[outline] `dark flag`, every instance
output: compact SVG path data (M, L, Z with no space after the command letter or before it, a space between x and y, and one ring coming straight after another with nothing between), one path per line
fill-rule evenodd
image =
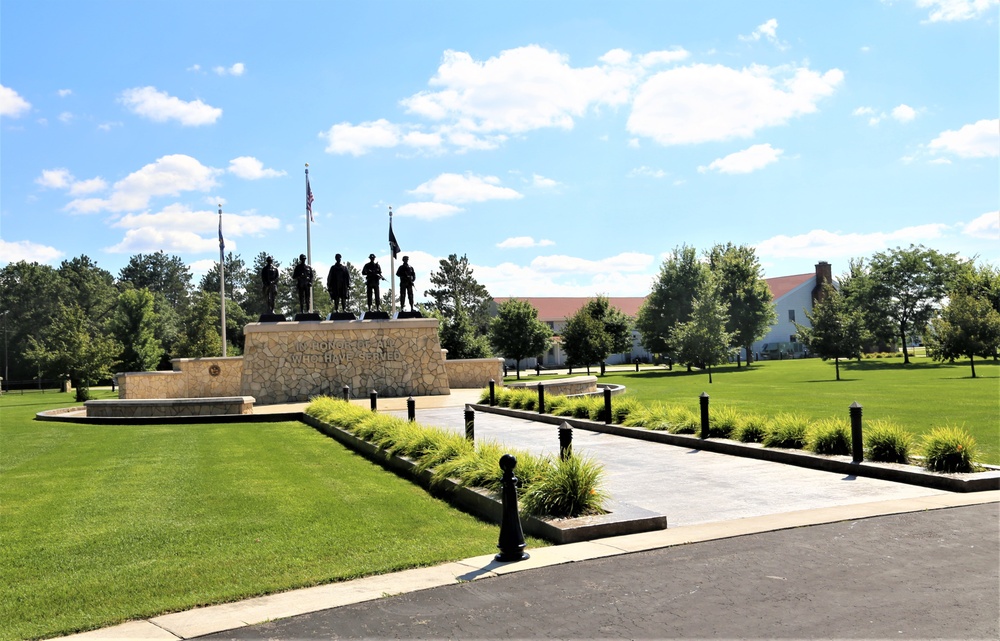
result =
M222 221L221 210L220 208L219 223L219 227L218 231L219 241L220 250L224 250L224 242L222 230Z
M313 214L312 210L312 206L314 199L311 189L308 176L307 174L306 179L306 207L310 222L314 222Z
M392 254L393 259L395 259L401 250L394 235L392 227L392 222L390 218L389 233L389 247Z

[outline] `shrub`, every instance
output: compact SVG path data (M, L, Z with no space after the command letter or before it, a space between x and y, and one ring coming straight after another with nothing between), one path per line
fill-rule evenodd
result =
M775 416L769 421L763 443L764 447L774 447L796 449L804 448L807 439L808 421L805 417L795 414L783 413Z
M421 471L432 469L475 450L475 445L461 434L440 429L441 435L433 440L417 464L417 469Z
M975 440L968 431L954 426L936 427L928 434L923 437L922 450L925 457L925 466L928 470L940 472L954 473L973 472L976 468L974 461L977 445Z
M556 415L559 408L567 406L568 400L564 395L556 395L554 396L546 396L545 403L546 401L546 413Z
M510 407L512 398L514 394L514 390L505 387L499 390L495 394L497 405L501 407Z
M602 513L601 505L606 497L599 489L603 469L593 459L572 455L563 460L557 460L545 467L539 478L525 488L520 497L521 508L524 513L532 515L548 515L560 517Z
M708 436L712 438L731 438L740 420L740 412L731 407L723 406L710 412Z
M490 398L490 391L488 387L482 390L479 396L478 403L481 404L489 404Z
M909 453L912 447L912 434L895 424L885 420L875 420L869 422L864 429L864 438L869 460L877 462L908 463Z
M829 418L815 422L808 431L807 448L817 454L836 455L850 455L852 450L851 429L849 420L834 418Z
M665 416L667 423L667 430L673 434L694 434L700 431L700 415L685 407L679 406L668 406L665 410Z
M740 416L734 429L731 437L741 442L748 443L762 443L767 432L767 419L761 416L754 414L745 414Z
M571 417L585 419L591 419L593 410L597 400L596 397L588 396L578 396L570 399L570 405L572 409ZM601 407L603 407L603 403L600 403Z
M620 424L624 424L627 418L634 412L639 410L643 407L641 402L634 397L626 394L612 398L612 418L614 423Z

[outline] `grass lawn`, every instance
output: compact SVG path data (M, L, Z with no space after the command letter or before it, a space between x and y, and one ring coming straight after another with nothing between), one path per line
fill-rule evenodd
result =
M496 551L499 528L461 512L299 422L205 425L100 426L31 420L38 410L74 405L71 394L33 394L0 397L0 475L0 639L37 638L101 627L131 619L311 585L438 563Z
M624 384L629 392L645 402L657 401L684 404L697 412L699 395L704 391L710 395L711 407L727 405L739 410L770 416L785 412L799 413L812 418L849 417L848 407L855 401L862 405L864 420L890 419L918 436L928 432L931 428L951 424L967 429L978 441L980 462L1000 465L1000 365L992 361L978 361L976 365L977 378L972 379L968 362L952 364L935 362L923 357L911 358L911 365L903 366L901 357L841 363L841 381L835 381L834 362L811 359L759 362L749 367L726 366L713 369L713 383L709 385L707 373L697 371L687 373L683 367L642 369L638 372L608 372L599 382ZM521 380L537 380L522 373Z

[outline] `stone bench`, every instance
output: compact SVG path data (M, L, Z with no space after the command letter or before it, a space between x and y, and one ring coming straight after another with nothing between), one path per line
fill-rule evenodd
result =
M87 417L118 418L233 415L252 414L255 398L251 396L230 396L227 397L154 399L125 399L93 400L84 402Z

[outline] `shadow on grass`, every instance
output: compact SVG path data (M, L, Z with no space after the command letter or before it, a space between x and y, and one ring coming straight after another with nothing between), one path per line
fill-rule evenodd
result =
M832 383L855 382L863 379L850 378L846 378L842 376L840 380L832 379L818 379L802 381L800 382L807 383Z

